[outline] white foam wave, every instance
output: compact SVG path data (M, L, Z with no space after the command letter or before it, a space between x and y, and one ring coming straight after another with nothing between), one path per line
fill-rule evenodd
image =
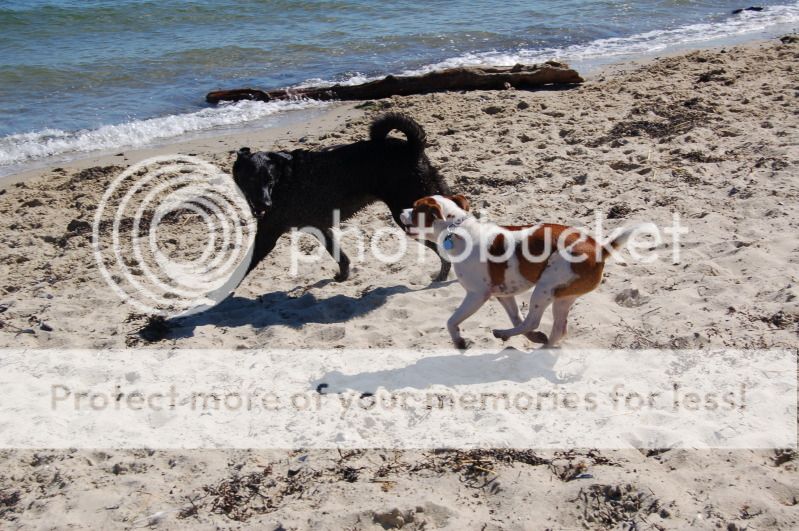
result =
M762 12L746 11L717 23L705 23L688 25L669 30L658 30L636 34L628 37L600 39L587 43L558 48L524 49L511 53L493 51L478 53L469 53L416 69L405 71L400 75L418 75L439 69L463 66L490 65L495 66L539 62L550 60L562 60L571 62L627 55L641 55L655 53L677 46L681 46L761 32L775 26L799 23L799 2L791 4L767 7Z
M323 106L322 102L306 100L285 102L244 101L232 103L223 103L216 107L203 109L195 112L127 122L120 124L102 126L96 129L71 132L55 129L47 129L32 133L15 134L0 138L0 165L17 164L53 156L85 152L144 146L161 140L191 133L253 121L284 111Z
M343 80L335 81L326 80L321 78L313 78L306 80L294 87L299 88L303 88L339 84L337 85L349 86L361 84L384 77L382 76L368 76L362 73L358 72Z

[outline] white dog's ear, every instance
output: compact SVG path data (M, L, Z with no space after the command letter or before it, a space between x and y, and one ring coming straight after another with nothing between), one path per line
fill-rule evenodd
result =
M443 220L444 216L440 204L432 197L425 197L415 201L412 212L412 222L414 225L418 225L421 217L423 226L431 227L435 220Z
M470 204L468 199L464 195L459 194L452 196L447 197L454 202L457 206L463 210L468 212L470 209Z

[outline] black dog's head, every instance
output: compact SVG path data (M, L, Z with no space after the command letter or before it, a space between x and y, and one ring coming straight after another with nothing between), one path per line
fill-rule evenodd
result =
M233 166L233 177L235 182L244 193L255 217L262 217L272 206L272 193L280 178L290 175L292 156L287 152L251 152L250 148L244 147L238 151L237 158Z

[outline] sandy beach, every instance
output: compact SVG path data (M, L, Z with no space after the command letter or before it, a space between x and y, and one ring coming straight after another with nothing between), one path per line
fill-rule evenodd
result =
M612 264L598 289L576 302L563 348L640 349L679 348L796 349L799 342L799 128L799 38L790 35L780 40L686 53L603 69L578 87L557 90L450 93L392 98L359 104L335 104L316 122L91 158L12 176L0 185L0 346L39 348L420 348L450 346L445 321L464 296L456 280L431 284L439 259L427 250L424 263L354 261L349 281L335 282L336 265L329 257L289 275L289 240L287 236L227 302L206 313L181 321L154 343L139 335L147 317L119 300L101 277L91 251L91 221L108 184L129 165L159 154L193 154L229 170L240 145L269 150L325 147L366 138L369 123L386 110L406 113L421 123L428 136L427 154L455 191L466 195L485 216L504 224L550 222L592 227L597 210L605 214L610 229L640 220L668 225L677 213L687 229L676 264L667 245L662 259L649 263ZM794 450L582 450L397 451L393 450L0 450L0 527L6 529L131 528L196 529L456 529L495 530L608 528L645 529L792 529L798 527L799 474ZM490 330L506 323L502 307L490 302L464 324L464 332L476 348L501 349ZM374 203L346 224L373 232L393 225L386 206ZM527 352L536 346L517 336L508 345ZM202 227L189 224L174 230L192 239ZM548 311L542 329L552 325Z

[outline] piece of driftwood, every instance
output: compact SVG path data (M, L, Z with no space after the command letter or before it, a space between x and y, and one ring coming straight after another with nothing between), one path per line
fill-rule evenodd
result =
M574 84L583 82L581 76L567 65L551 61L538 65L524 65L520 64L510 67L465 67L440 70L417 76L388 76L382 79L357 85L335 85L323 87L313 87L267 91L250 88L212 91L207 94L206 101L213 104L222 101L257 100L263 101L282 100L302 97L318 100L364 100L379 99L397 95L408 95L447 91L474 90L498 90L510 88L527 89L553 84Z

